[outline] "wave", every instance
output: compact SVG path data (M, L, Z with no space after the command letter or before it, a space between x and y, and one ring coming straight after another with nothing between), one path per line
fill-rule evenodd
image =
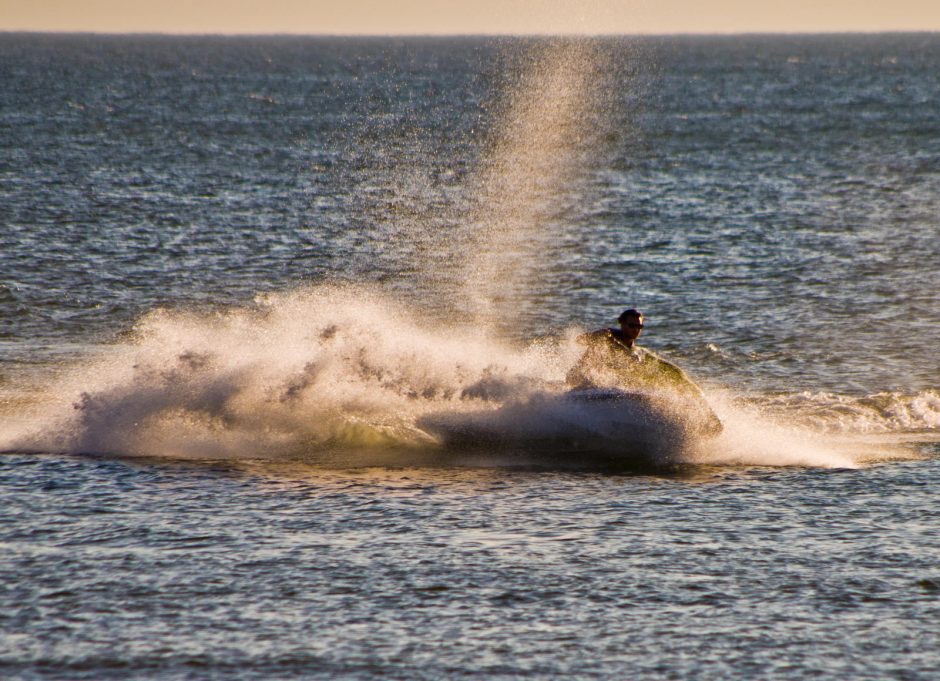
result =
M197 459L309 459L354 465L381 451L384 463L410 462L407 452L431 455L453 454L439 435L425 426L431 420L481 419L480 415L495 414L488 422L509 431L523 423L542 453L552 454L550 441L562 422L585 422L583 406L556 399L565 392L564 375L580 354L574 327L562 337L514 345L459 321L428 321L394 299L367 287L322 285L259 297L252 306L211 311L157 309L143 316L125 338L65 367L7 410L0 436L0 451L38 451ZM663 463L702 463L718 465L792 465L854 467L870 460L912 455L899 444L906 433L936 433L940 427L940 395L930 390L913 396L886 392L857 399L823 392L738 397L727 386L707 389L708 397L725 424L725 433L713 441L688 443L661 454ZM894 435L894 441L874 444L863 438L876 433ZM500 442L491 438L484 446L499 454Z

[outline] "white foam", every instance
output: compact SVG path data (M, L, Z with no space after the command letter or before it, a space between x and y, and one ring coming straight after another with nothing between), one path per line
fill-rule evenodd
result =
M158 456L209 457L277 456L330 446L420 445L428 439L414 428L415 418L431 409L461 408L468 400L463 391L489 382L492 390L547 380L555 370L551 351L542 345L519 351L470 329L414 323L409 311L388 298L366 288L320 286L262 298L256 306L213 313L154 311L139 320L129 343L108 347L65 371L30 408L34 419L20 413L16 427L5 429L0 448ZM469 400L486 399L482 393Z
M904 446L903 438L873 439L868 429L854 429L838 416L829 420L821 419L815 411L811 418L801 409L780 410L779 405L780 396L742 401L726 391L712 390L708 394L709 400L724 424L724 431L718 439L696 442L687 454L689 462L711 465L782 466L801 466L831 468L856 468L874 461L918 457L916 451ZM840 402L853 403L859 401L844 397Z

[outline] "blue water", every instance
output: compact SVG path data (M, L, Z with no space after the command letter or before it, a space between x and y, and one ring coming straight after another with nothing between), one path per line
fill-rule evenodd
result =
M940 279L940 37L933 35L693 37L561 41L509 38L364 39L5 35L0 35L0 670L9 678L447 678L460 676L630 678L934 678L939 672L938 476ZM575 338L581 330L610 325L625 306L647 314L642 343L682 366L699 382L726 429L718 439L686 443L653 466L596 465L539 440L582 415L550 409L580 351ZM430 419L479 419L481 414L520 416L535 441L453 449L422 427Z

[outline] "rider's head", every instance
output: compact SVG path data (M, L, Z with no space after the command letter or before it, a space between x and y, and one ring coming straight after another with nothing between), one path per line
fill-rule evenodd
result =
M634 340L639 336L644 326L642 313L635 309L631 309L624 310L618 318L621 330L625 339Z

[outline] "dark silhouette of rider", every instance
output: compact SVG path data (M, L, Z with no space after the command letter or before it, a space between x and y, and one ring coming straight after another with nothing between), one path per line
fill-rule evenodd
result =
M708 405L701 390L681 368L636 343L644 327L644 315L633 308L624 311L618 318L619 328L603 328L583 334L576 340L587 348L577 363L567 374L566 381L572 389L612 388L671 396L703 412L709 432L721 432L721 424Z

